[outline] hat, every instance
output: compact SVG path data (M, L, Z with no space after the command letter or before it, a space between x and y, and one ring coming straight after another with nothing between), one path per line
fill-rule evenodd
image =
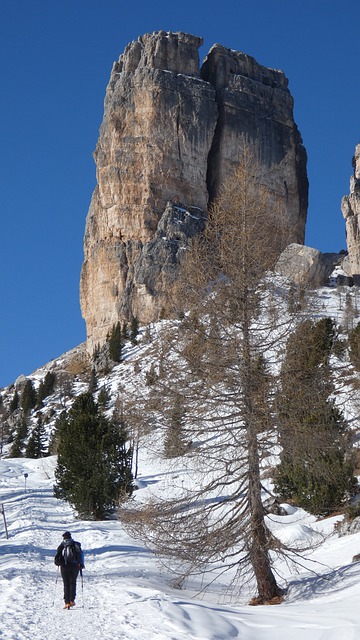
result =
M62 537L65 539L70 539L71 537L71 533L68 531L64 532L64 533Z

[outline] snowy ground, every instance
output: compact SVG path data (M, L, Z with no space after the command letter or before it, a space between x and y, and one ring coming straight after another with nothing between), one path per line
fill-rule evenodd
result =
M54 498L52 493L55 458L32 460L22 459L0 459L0 505L4 505L9 535L6 540L3 520L0 513L0 639L13 640L170 640L358 640L360 632L360 563L351 563L352 556L360 552L360 533L339 538L333 531L335 518L318 522L300 510L281 518L274 518L273 526L281 540L303 543L313 539L321 533L327 536L325 542L310 554L311 561L304 559L298 573L291 576L288 567L279 564L276 568L286 578L288 585L286 600L279 606L248 607L245 596L241 602L225 601L224 583L199 596L194 591L170 589L168 576L161 572L152 554L127 535L118 521L92 522L78 520L68 504ZM62 581L52 560L65 530L70 530L83 545L86 566L83 585L78 581L77 606L70 611L63 611ZM139 488L135 499L142 499L151 488L162 495L169 490L169 480L182 483L183 469L174 469L170 475L158 459L152 462L143 456L139 469ZM141 360L141 376L152 363L151 344L139 355L136 348L129 351L127 361L118 366L104 383L115 398L122 384L126 388L137 357ZM360 319L355 291L345 292L324 288L318 292L318 309L314 309L314 315L330 315L342 323L347 297L351 296L357 313L354 323ZM339 367L336 399L354 427L355 422L343 370ZM39 380L45 375L46 369L39 371ZM28 474L26 492L24 473ZM79 382L78 392L84 390Z
M117 521L89 522L78 520L68 505L55 499L52 494L54 457L40 460L0 459L0 503L4 504L9 536L7 541L2 516L0 522L0 637L9 640L113 640L124 638L131 640L229 640L238 638L243 640L351 640L360 637L360 563L351 563L352 556L360 551L360 533L344 537L330 536L311 558L322 564L310 565L320 576L304 568L291 581L285 603L277 606L252 607L247 605L219 604L219 594L213 592L200 598L189 592L171 590L150 553L128 537ZM77 606L70 611L63 611L61 579L53 562L54 551L61 541L61 534L68 528L81 543L86 554L83 589L79 578ZM282 520L283 536L312 536L317 531L332 532L334 520L328 519L320 523L298 511ZM146 486L163 481L157 464L157 475L149 466L142 471L141 484L145 492ZM26 492L24 473L28 473Z

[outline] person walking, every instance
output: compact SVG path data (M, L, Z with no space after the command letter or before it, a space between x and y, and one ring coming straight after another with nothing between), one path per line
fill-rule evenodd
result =
M84 569L84 555L79 542L72 539L71 533L67 530L63 535L63 542L58 546L54 560L55 565L60 567L64 588L64 600L65 602L64 609L69 609L75 605L76 591L76 583L79 572L79 570L82 576L82 569Z

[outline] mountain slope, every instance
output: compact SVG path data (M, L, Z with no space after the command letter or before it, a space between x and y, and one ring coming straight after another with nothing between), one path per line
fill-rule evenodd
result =
M202 585L190 582L183 591L171 589L168 574L160 571L154 557L139 541L131 539L117 520L98 522L79 520L69 505L52 497L56 457L35 460L2 458L0 462L0 504L4 505L9 535L8 541L0 519L0 638L12 640L67 640L127 638L131 640L222 640L233 638L257 640L303 640L350 640L358 636L360 629L360 612L358 606L360 591L360 564L351 562L352 556L360 551L360 533L338 538L333 526L342 516L319 521L301 510L287 508L287 516L271 516L272 525L280 539L302 543L325 535L323 544L302 558L296 575L291 575L289 567L278 563L275 568L288 588L285 603L272 607L251 607L247 605L250 593L245 593L239 601L230 600L227 593L227 578L223 577L205 593L200 593ZM151 441L144 439L140 452L138 487L133 500L142 502L153 492L165 496L172 492L176 484L192 480L181 457L170 464L153 453ZM68 528L81 543L86 553L83 589L79 578L77 607L69 612L62 610L62 581L52 560L63 533ZM98 381L98 388L105 386L113 397L142 380L156 358L156 327L152 327L151 342L143 336L138 347L126 347L123 362ZM341 291L324 287L318 293L318 304L313 310L313 316L332 315L340 325L344 320L346 294L351 296L356 309L356 290ZM337 381L337 400L356 429L356 404L349 402L357 395L351 388L351 379L356 377L348 365L334 374ZM73 367L74 354L66 355L53 364L59 372L72 367L71 392L76 396L88 387L88 373ZM51 431L56 415L73 400L63 390L46 399L41 412L49 417L46 428ZM36 384L45 376L48 366L30 376ZM3 395L7 407L14 389L5 389ZM31 421L37 420L35 411ZM360 319L355 315L353 323Z

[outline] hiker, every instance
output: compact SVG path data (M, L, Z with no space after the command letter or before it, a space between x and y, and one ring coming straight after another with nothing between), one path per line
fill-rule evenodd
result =
M57 549L54 561L55 565L60 567L62 577L64 586L64 598L65 604L64 609L68 609L75 605L76 589L76 581L80 570L81 575L82 570L84 567L84 555L79 542L73 540L70 532L66 531L63 535L63 541Z

